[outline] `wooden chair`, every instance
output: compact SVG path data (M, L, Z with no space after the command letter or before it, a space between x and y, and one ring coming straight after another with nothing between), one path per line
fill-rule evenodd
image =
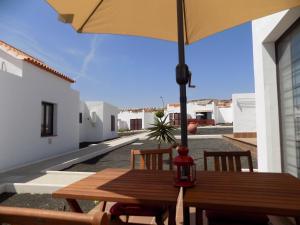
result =
M214 170L217 171L232 171L241 172L242 170L241 163L241 159L242 157L246 157L248 162L249 170L251 172L253 172L253 164L252 160L251 153L250 151L241 151L221 152L210 152L204 151L204 170L208 170L208 158L213 157L214 159Z
M116 203L111 207L110 212L112 216L118 217L125 214L128 223L129 216L138 216L155 217L157 224L162 225L164 224L164 220L167 216L167 207L163 206L152 205L152 206L148 205L134 204ZM137 162L136 157L139 156L140 158L140 164L139 169L159 170L163 170L163 156L166 155L168 156L169 166L169 170L173 170L172 155L172 147L166 149L137 150L131 150L131 169L136 169L135 163Z
M240 151L222 152L210 152L204 151L204 170L208 170L208 158L213 158L214 164L214 171L231 172L242 172L241 158L245 157L247 159L248 163L249 172L253 172L253 164L251 155L251 151L244 151L238 152ZM267 225L269 224L269 218L265 215L260 215L249 213L243 213L232 211L224 211L206 210L206 216L208 220L208 225L216 225L220 224L224 225L228 224L233 225L237 224L242 225L244 224Z
M47 210L27 208L9 207L4 206L0 206L0 224L23 225L108 225L109 223L108 217L106 213L100 212L100 211L91 215L92 214L86 214L70 212L63 212Z
M169 159L168 158L169 164L169 170L173 170L172 155L172 148L167 148L169 149L164 149L144 150L131 150L131 169L137 169L135 168L136 160L136 156L140 156L140 169L162 170L163 170L163 155L168 155Z

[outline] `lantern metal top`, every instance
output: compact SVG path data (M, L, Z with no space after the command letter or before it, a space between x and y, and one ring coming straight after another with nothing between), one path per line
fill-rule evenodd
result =
M187 147L183 146L179 146L177 147L178 153L179 155L175 157L173 161L174 165L178 166L179 165L194 165L194 161L192 157L188 155L189 150L188 149Z

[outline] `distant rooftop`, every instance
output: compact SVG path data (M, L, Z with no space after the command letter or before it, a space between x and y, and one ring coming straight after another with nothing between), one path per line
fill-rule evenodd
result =
M213 101L217 106L222 107L230 107L230 106L232 102L232 100L230 99L225 100L221 99L222 100L218 99L193 99L195 100L190 100L186 102L189 103L195 103L199 105L204 105L211 104ZM180 105L180 103L171 103L169 104L168 105L168 106L175 107L179 107Z
M211 104L213 101L218 107L223 108L227 108L231 106L232 102L232 100L230 99L225 100L221 99L193 99L195 100L190 100L186 102L189 103L195 103L199 105L204 105ZM126 108L120 109L120 112L142 112L155 112L161 110L165 110L164 108L148 107L144 108ZM180 104L178 103L171 103L166 105L174 107L180 107Z
M0 49L1 49L14 57L25 61L35 66L52 74L71 83L75 83L75 80L74 80L66 75L52 68L46 64L42 61L28 54L21 50L16 48L9 44L1 40L0 41Z
M165 110L162 108L151 107L147 108L132 108L120 109L120 112L126 112L126 111L138 113L136 112L144 112L142 111L147 112L156 112L161 110Z

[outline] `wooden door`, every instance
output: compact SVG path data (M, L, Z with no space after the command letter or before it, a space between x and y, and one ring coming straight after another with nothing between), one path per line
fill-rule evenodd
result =
M142 119L130 119L130 130L141 130L142 128Z

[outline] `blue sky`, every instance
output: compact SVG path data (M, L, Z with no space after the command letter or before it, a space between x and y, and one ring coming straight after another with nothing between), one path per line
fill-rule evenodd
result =
M57 15L45 1L39 0L0 0L0 39L5 41L44 61L51 66L77 80L73 88L80 91L81 99L86 100L103 100L111 103L119 107L131 107L162 106L161 95L166 103L179 102L179 90L175 80L175 67L177 63L177 44L170 42L138 37L132 37L112 35L100 35L78 34L68 25L62 23L57 20ZM213 98L220 98L224 99L231 98L232 93L253 92L254 88L252 53L251 24L248 23L196 42L186 48L186 60L193 74L193 83L197 88L187 90L188 99Z

